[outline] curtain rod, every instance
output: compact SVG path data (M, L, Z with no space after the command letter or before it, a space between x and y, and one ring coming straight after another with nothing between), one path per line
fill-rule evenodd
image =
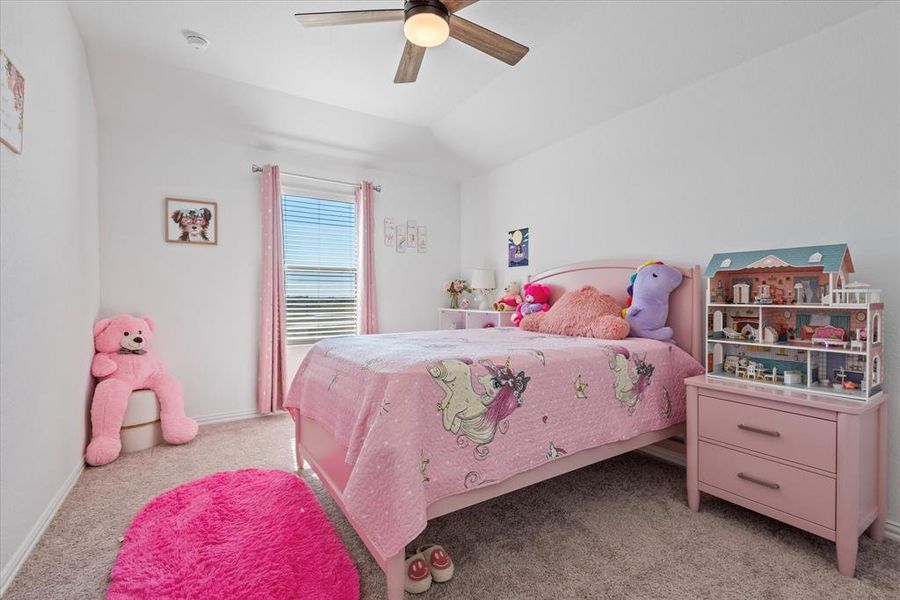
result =
M281 171L281 175L322 182L340 185L344 185L358 187L358 183L347 182L343 181L317 177ZM251 172L254 173L262 172L263 168L255 164L251 164ZM372 188L378 192L382 191L381 185L376 185Z

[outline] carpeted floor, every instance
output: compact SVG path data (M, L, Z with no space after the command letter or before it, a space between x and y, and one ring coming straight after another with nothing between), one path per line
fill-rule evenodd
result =
M483 598L502 599L699 598L834 599L900 597L900 544L889 541L879 544L862 536L856 578L842 577L834 567L834 546L825 540L704 495L698 515L688 510L684 500L684 470L638 454L619 457L436 520L419 539L442 543L456 562L456 577L449 583L435 585L421 600ZM86 470L35 550L5 594L5 600L102 598L122 534L139 508L157 494L176 485L216 471L250 467L295 469L292 447L293 428L289 416L283 415L204 427L196 440L186 447L164 447L126 456L106 467ZM313 474L303 473L337 527L359 569L363 599L375 599L383 596L383 575Z

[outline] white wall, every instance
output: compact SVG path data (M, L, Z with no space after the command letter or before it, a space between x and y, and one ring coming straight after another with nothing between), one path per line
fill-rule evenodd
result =
M525 280L527 274L570 262L608 257L657 258L705 264L714 251L849 242L859 278L886 290L888 310L900 310L900 86L900 4L888 3L816 34L639 107L462 185L462 270L487 262L511 279ZM900 523L900 402L894 397L891 418L890 519ZM886 319L887 390L900 397L900 318ZM530 226L531 266L505 270L506 231Z
M157 319L156 348L169 369L184 385L187 411L192 416L210 418L251 413L256 411L257 342L260 250L259 175L250 173L250 163L278 162L283 170L352 181L368 178L384 187L376 196L376 281L380 324L383 332L434 328L442 295L440 283L457 274L459 251L459 185L421 176L403 175L290 152L269 151L191 133L180 135L149 126L125 131L101 125L101 227L102 313L133 312L150 314ZM219 207L219 246L200 247L163 242L163 199L167 196L217 200ZM401 254L384 246L381 236L383 217L392 217L397 221L414 219L429 229L430 252Z
M26 78L24 153L16 156L5 147L0 148L0 232L2 251L0 297L0 387L3 393L0 402L0 582L3 586L50 515L44 510L54 505L81 467L86 434L86 417L91 389L89 366L93 351L91 328L99 304L97 166L97 122L84 48L65 3L0 3L0 37L3 49Z

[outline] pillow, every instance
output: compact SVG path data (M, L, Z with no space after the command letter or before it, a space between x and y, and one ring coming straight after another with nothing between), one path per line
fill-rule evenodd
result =
M586 285L579 289L567 292L546 312L535 313L525 316L521 322L521 328L528 331L571 336L591 337L603 339L624 339L629 333L629 323L620 316L621 308L611 296L601 292L592 286Z

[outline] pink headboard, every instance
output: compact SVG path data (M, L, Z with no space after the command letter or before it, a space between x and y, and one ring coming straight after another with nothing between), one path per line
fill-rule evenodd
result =
M630 276L644 261L615 260L617 261L596 261L581 263L555 268L532 276L529 282L539 282L550 287L552 291L551 300L555 301L566 291L579 288L584 285L591 285L615 298L621 306L625 306ZM700 364L705 364L700 336L700 317L702 310L702 285L699 265L687 266L670 263L665 263L679 269L685 278L682 283L671 295L669 305L668 325L674 329L676 344L694 357Z

